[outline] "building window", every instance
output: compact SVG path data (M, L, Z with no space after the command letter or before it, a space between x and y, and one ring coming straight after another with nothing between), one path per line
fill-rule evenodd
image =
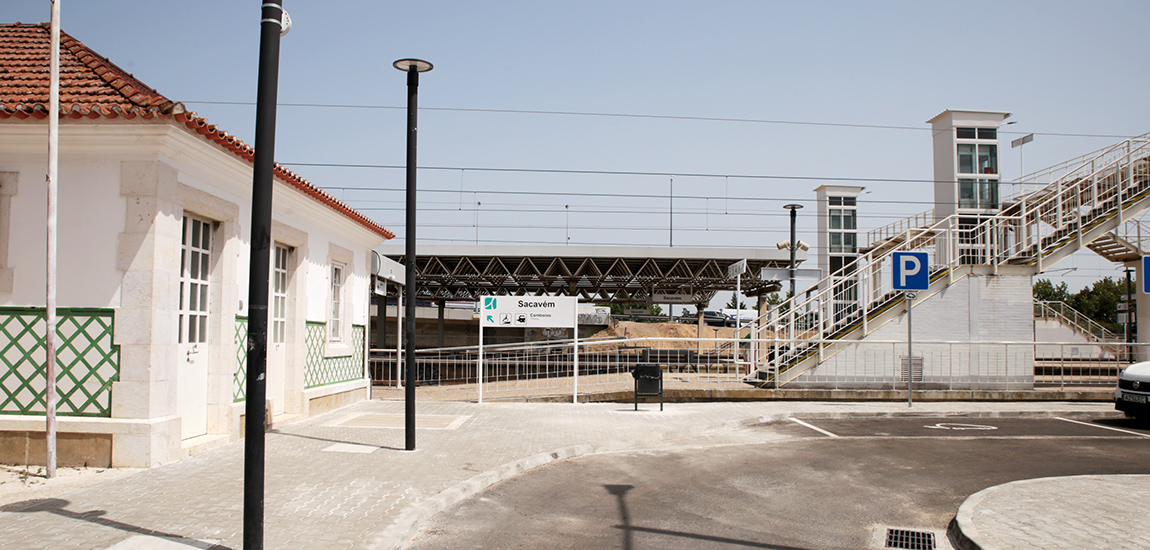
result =
M840 209L833 208L829 209L830 225L830 230L857 230L857 211L853 209Z
M959 207L974 209L997 209L999 205L998 188L998 179L959 179Z
M329 339L333 341L339 341L342 337L341 327L342 317L341 313L342 309L342 293L344 273L345 267L341 264L333 264L331 271L331 294L330 298L331 306L329 321Z
M958 143L957 147L958 151L958 173L963 174L998 174L997 153L997 145L991 144L974 144Z
M958 167L958 174L998 174L997 143L997 130L993 128L956 128ZM965 140L972 140L972 142L965 142Z
M287 314L286 312L289 248L281 245L276 245L274 249L272 283L272 343L285 343Z
M178 343L207 343L207 328L209 308L209 280L212 223L185 215L183 219L179 302Z

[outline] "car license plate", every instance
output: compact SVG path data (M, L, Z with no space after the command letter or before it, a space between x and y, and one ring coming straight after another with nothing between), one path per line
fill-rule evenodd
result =
M1147 396L1143 395L1139 395L1127 393L1123 393L1122 397L1124 401L1136 403L1147 403Z

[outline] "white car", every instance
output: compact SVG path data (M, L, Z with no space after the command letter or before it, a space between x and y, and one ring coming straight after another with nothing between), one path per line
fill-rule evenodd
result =
M1118 386L1115 392L1116 409L1125 412L1127 417L1136 417L1142 420L1150 420L1150 362L1141 362L1129 366L1122 371L1119 376Z

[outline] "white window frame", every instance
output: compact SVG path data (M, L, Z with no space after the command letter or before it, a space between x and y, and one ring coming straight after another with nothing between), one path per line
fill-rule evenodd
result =
M345 320L345 285L347 274L347 265L340 262L332 262L329 271L330 279L328 331L328 340L332 342L341 342L343 338L343 324Z
M208 220L185 214L182 221L181 244L181 260L179 282L178 334L177 343L208 343L208 319L210 315L211 291L211 271L214 223Z
M276 243L273 248L272 277L272 291L271 342L275 344L285 343L286 339L288 283L289 264L292 248L286 245Z

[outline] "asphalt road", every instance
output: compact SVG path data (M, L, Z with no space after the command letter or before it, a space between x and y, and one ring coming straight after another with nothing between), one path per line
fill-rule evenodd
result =
M477 548L652 549L761 548L783 550L870 549L874 531L891 527L941 532L967 496L987 487L1022 479L1067 475L1150 473L1150 429L1128 420L898 418L783 421L659 444L647 449L573 459L538 468L494 486L435 516L408 549Z

